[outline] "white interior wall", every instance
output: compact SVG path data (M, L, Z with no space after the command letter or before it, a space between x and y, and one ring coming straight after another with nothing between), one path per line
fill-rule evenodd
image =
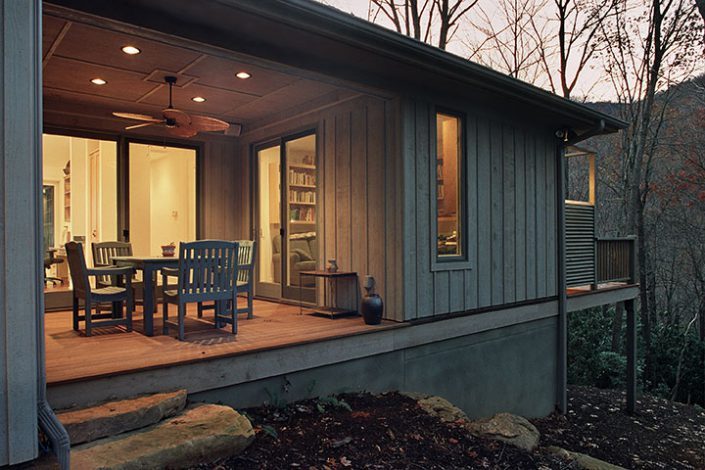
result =
M272 260L273 250L272 242L275 231L279 229L280 183L279 177L280 155L280 148L277 146L258 152L259 200L259 208L260 234L258 250L259 266L259 280L266 282L274 282L274 277Z
M173 242L190 241L196 239L196 150L138 144L130 144L130 238L135 254L144 255L160 255L161 246Z

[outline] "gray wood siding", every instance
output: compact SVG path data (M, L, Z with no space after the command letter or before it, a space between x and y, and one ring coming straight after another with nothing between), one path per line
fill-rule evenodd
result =
M41 54L40 3L27 1L10 1L0 3L0 46L4 58L0 65L1 140L0 147L0 416L0 466L29 460L37 456L38 428L37 406L40 383L39 356L44 351L38 343L37 323L42 311L41 295L38 291L41 281L41 224L40 203L41 167L39 157L41 145L38 59Z
M248 223L250 216L250 196L247 191L250 175L249 160L241 155L239 147L234 141L211 140L204 143L200 161L200 205L201 215L200 234L201 238L224 239L251 239L251 232Z
M433 266L435 253L431 196L435 195L434 176L428 173L436 166L429 164L435 156L432 126L435 126L435 105L421 100L404 100L402 107L401 123L404 182L404 313L407 320L528 301L556 295L556 266L555 139L550 131L479 112L471 106L450 108L465 114L466 171L467 175L466 214L463 227L469 237L467 249L470 268Z
M402 320L401 301L402 293L401 264L402 224L399 169L403 166L397 160L397 103L368 97L361 97L356 99L279 122L272 122L243 136L240 141L239 160L250 159L252 145L308 129L317 128L319 195L318 227L319 263L322 268L326 259L335 258L341 270L352 270L358 273L357 298L363 295L362 282L366 273L374 276L377 282L377 291L385 301L385 318ZM350 305L356 297L355 291L340 281L337 292L339 303ZM253 193L249 177L238 181L242 188L236 198L250 198ZM238 223L237 227L252 227L251 213Z

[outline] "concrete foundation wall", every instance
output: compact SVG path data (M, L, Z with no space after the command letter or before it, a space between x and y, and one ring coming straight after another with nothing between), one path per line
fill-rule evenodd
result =
M530 417L545 416L553 410L555 404L556 376L557 316L534 321L376 355L198 393L190 395L192 401L220 402L239 408L259 405L265 401L272 402L294 401L306 398L344 392L361 391L379 392L393 390L417 391L442 396L463 409L472 417L488 416L501 411L508 411Z

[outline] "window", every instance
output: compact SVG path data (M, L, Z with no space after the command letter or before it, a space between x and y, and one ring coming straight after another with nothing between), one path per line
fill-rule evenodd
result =
M463 119L459 116L444 112L437 112L436 117L436 224L437 256L438 261L463 260L465 255L463 224L463 170Z

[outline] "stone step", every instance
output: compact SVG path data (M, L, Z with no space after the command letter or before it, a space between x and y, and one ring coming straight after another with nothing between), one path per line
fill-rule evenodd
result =
M187 395L186 390L179 390L175 392L148 395L122 400L108 402L90 407L57 412L57 416L68 432L72 446L146 427L172 416L185 408Z
M229 407L220 405L203 404L189 407L179 415L147 428L77 446L71 450L71 468L80 470L101 469L182 468L198 464L209 463L215 460L239 454L254 440L254 431L248 419Z

